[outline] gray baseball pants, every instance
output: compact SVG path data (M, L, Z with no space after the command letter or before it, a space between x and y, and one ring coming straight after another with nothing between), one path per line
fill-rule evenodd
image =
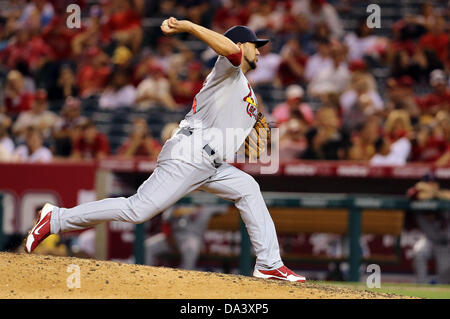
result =
M70 209L64 208L57 208L52 212L51 221L51 232L56 233L87 228L106 221L123 221L137 224L144 222L171 206L185 195L197 189L212 193L224 199L233 201L239 211L248 231L256 257L256 268L267 270L275 269L283 266L280 255L275 227L260 191L258 183L248 174L227 163L222 164L217 168L209 162L197 163L190 163L177 159L161 160L152 174L138 189L136 194L127 198L110 198L83 204Z

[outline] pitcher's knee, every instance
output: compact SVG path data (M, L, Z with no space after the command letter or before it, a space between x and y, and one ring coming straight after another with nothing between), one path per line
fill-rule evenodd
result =
M129 213L130 222L137 224L143 223L151 218L161 211L150 201L142 200L137 194L134 195L127 198L128 205L130 209L130 215Z
M241 190L240 188L241 193L248 196L249 195L253 195L260 194L260 186L252 176L248 174L245 174L245 180L244 185Z

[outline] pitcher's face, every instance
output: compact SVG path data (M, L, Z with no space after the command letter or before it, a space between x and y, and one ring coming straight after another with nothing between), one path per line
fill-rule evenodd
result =
M247 42L243 44L241 48L243 49L243 57L244 61L243 62L248 64L249 68L249 70L252 70L256 68L258 60L260 53L258 49L255 44L256 43Z

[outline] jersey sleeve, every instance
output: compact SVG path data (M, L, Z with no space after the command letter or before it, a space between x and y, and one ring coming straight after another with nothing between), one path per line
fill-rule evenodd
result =
M237 53L231 54L225 57L233 64L233 66L237 67L240 66L242 58L242 50L240 49L241 50Z
M242 51L238 52L240 53L230 55L226 57L224 56L219 56L214 67L215 71L215 75L218 77L221 77L229 74L239 69L240 67L241 59L242 55Z

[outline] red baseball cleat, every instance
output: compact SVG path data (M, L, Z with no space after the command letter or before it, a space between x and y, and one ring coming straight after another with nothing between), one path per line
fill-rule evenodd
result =
M46 203L43 207L39 212L39 217L37 222L28 235L26 239L25 246L25 251L30 254L42 241L50 235L50 221L52 210L56 207L50 204Z
M291 270L285 266L280 267L280 268L272 270L267 270L255 269L253 275L254 277L261 278L278 280L282 280L294 282L299 282L304 283L306 280L306 278L302 276L296 274Z

